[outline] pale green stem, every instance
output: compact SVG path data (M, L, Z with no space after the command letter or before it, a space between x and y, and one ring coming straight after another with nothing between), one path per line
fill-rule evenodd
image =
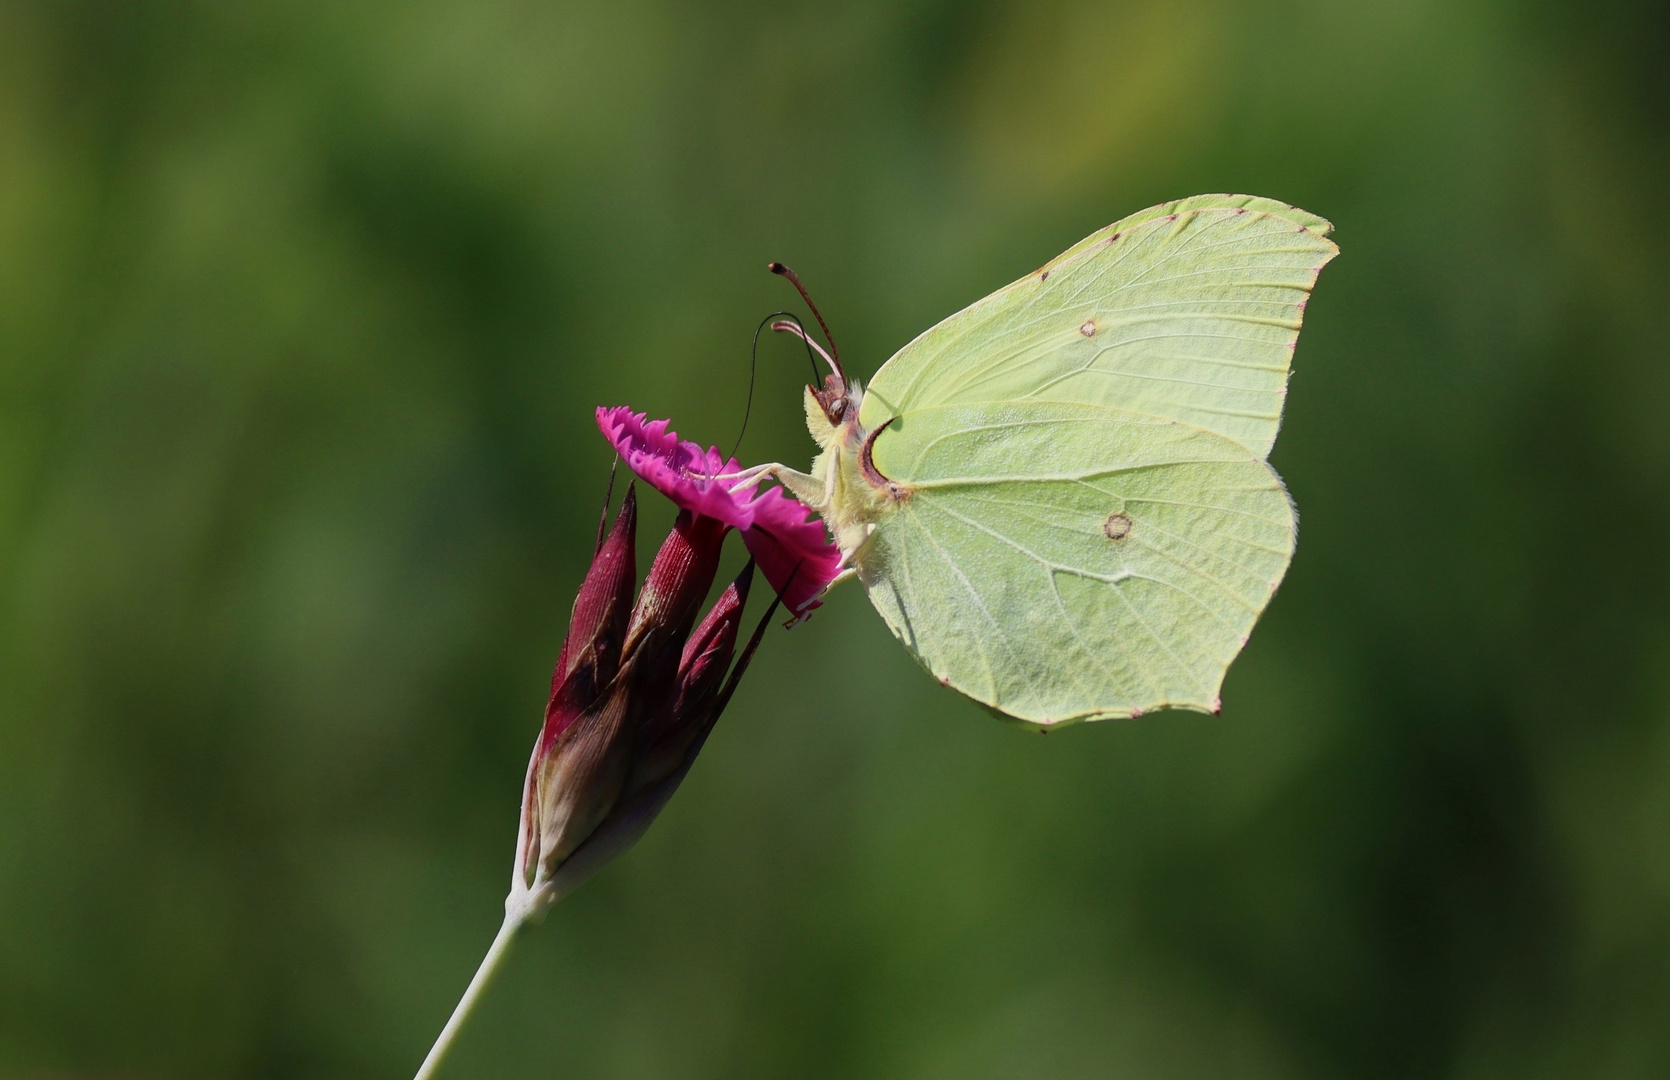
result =
M523 925L527 914L526 910L507 913L505 920L467 988L415 1076L414 1080L430 1080L436 1073L509 953L511 945Z

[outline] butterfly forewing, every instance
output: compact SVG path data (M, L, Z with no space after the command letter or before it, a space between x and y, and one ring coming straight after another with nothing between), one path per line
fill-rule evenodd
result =
M1025 400L1073 402L1114 407L1178 420L1222 435L1265 457L1278 429L1290 362L1308 295L1322 266L1337 253L1327 222L1303 211L1249 196L1204 196L1151 208L1088 237L1049 265L937 324L899 351L872 379L863 405L862 422L871 429L895 415L938 405Z
M1240 444L1209 431L1147 415L1095 405L1019 401L934 407L902 414L875 441L874 464L909 493L882 521L855 561L873 600L895 633L941 681L1010 716L1040 724L1141 712L1169 705L1212 710L1225 672L1288 566L1293 544L1293 515L1281 483L1265 463Z

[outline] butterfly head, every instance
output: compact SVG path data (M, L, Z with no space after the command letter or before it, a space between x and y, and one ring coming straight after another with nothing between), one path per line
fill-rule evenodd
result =
M815 441L824 449L839 440L843 430L850 435L857 430L859 410L864 395L861 386L856 380L848 381L834 374L825 377L822 387L809 385L805 389L805 405L808 428Z
M831 373L824 378L822 387L808 386L808 391L816 402L831 427L838 428L850 418L855 418L862 399L862 390L856 381L847 381L840 374Z

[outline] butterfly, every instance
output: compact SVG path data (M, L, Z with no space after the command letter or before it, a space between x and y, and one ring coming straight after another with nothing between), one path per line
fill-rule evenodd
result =
M899 350L864 388L829 357L833 373L805 393L807 424L821 451L807 474L774 463L748 472L750 478L771 475L826 522L836 546L892 632L937 681L1012 719L1043 727L1174 707L1216 713L1222 679L1288 569L1296 538L1296 511L1281 480L1266 460L1276 437L1304 309L1322 267L1338 253L1327 220L1273 200L1241 195L1205 195L1154 206L1092 234L1046 265L936 324Z

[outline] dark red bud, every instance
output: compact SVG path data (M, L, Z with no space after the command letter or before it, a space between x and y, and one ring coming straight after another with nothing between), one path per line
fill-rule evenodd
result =
M638 733L633 770L624 790L629 794L666 778L684 765L692 747L717 717L713 707L733 656L739 626L754 570L752 560L722 594L683 647L673 693L661 708L645 716Z
M731 527L714 519L681 510L668 537L658 552L645 580L627 632L628 651L636 649L644 635L661 630L677 638L681 646L694 623L696 614L716 575L723 538Z
M632 595L635 582L635 546L636 502L635 484L629 486L611 531L597 551L573 606L570 625L552 679L552 701L579 654L589 646L595 650L598 684L607 683L618 665L632 604Z
M681 511L671 532L657 554L645 580L627 631L622 663L632 663L639 692L640 716L656 715L670 703L685 642L714 579L727 526L717 520Z
M546 877L541 903L553 903L578 886L642 835L684 778L736 688L779 605L780 597L772 601L720 686L712 686L723 674L735 645L737 627L753 570L751 562L691 637L680 672L679 702L690 707L672 709L658 739L648 740L649 730L640 731L632 770L608 814L576 849Z
M631 741L628 728L633 710L633 681L624 668L621 675L606 687L600 697L588 702L537 755L532 777L537 814L537 865L541 876L549 877L563 860L588 837L613 808L632 766ZM571 676L558 696L562 700L576 681ZM577 674L584 666L584 661L576 667Z
M550 823L550 813L541 791L552 783L552 767L566 733L597 707L599 695L617 673L631 610L635 580L636 485L628 489L607 538L596 548L593 560L572 608L570 626L553 673L551 693L526 777L519 839L520 871L525 884L533 881Z
M674 713L683 713L709 702L717 692L733 656L743 609L747 600L755 566L751 559L738 576L720 597L686 643L679 669L679 685L674 707Z

